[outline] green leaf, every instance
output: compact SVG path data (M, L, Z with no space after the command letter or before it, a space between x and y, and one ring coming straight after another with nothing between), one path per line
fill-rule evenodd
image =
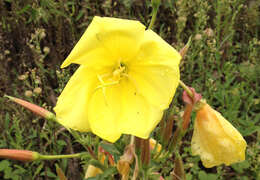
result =
M34 173L33 178L34 180L35 176L37 176L43 168L44 164L45 163L41 163L37 168L35 172Z
M51 169L48 169L48 171L46 173L48 177L55 178L57 177L55 173L54 175L54 173L49 170ZM43 172L39 175L44 176L45 176L45 172Z
M240 173L243 173L245 169L249 168L250 166L249 162L246 160L245 161L231 165L232 168L236 171Z
M200 171L198 176L199 180L217 180L218 176L214 174L210 173L207 174L205 171Z
M57 140L57 144L61 146L66 146L68 144L63 140Z
M103 149L113 155L120 155L120 153L116 147L115 148L114 144L110 144L103 142L101 142L100 145Z
M2 160L0 163L0 171L2 171L6 169L6 168L10 166L10 162L7 160Z

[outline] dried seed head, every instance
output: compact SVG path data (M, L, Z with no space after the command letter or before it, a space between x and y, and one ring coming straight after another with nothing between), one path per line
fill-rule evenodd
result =
M40 87L35 88L33 91L35 94L41 94L42 90Z
M31 90L26 90L24 94L25 94L26 97L32 97L33 93Z

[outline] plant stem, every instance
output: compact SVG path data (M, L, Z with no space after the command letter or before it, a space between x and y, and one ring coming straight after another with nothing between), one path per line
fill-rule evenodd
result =
M152 29L153 26L155 22L158 10L160 5L160 1L156 0L158 1L152 2L152 9L153 7L152 12L152 18L148 27L148 29Z
M179 82L182 87L188 94L192 99L194 96L192 92L187 85L185 85L183 81L180 80Z
M155 22L158 10L158 8L154 8L152 14L152 18L150 23L148 29L152 29L153 26Z
M74 158L78 158L82 157L82 155L86 154L84 153L78 153L74 154L62 155L44 155L40 154L39 156L39 160L50 160L59 159Z
M133 145L135 140L135 137L132 135L131 134L130 144Z

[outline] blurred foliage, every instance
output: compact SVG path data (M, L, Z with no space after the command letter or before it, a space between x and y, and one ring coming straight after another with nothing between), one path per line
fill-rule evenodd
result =
M92 146L96 155L100 139L87 133L71 135L58 125L52 122L47 122L1 97L6 94L22 98L35 103L51 111L56 102L56 98L60 93L71 75L78 66L73 65L65 69L60 69L59 66L71 50L95 15L133 19L137 19L147 26L150 22L151 6L151 1L127 0L118 1L109 0L0 0L0 7L0 130L2 134L0 141L0 148L12 148L33 150L48 154L72 153L86 150L86 145ZM181 79L201 93L213 107L223 114L245 137L248 143L246 161L229 167L223 166L207 169L203 168L198 156L192 158L189 146L192 132L191 126L182 145L182 153L187 179L235 179L239 178L245 180L260 178L260 143L260 60L260 2L256 0L226 0L218 1L196 0L192 1L184 0L163 0L153 29L177 49L181 49L192 35L192 45L181 65ZM55 163L59 164L60 169L64 172L69 179L83 179L85 167L90 163L91 156L87 156L80 161L76 159L28 163L24 164L5 160L0 161L0 178L17 180L22 179L58 179L55 170ZM166 180L174 165L170 160L173 155L164 151L161 156L153 159L148 166L140 169L141 176L151 179L158 178L153 172L158 171ZM117 158L123 153L125 145L129 142L128 137L124 136L118 142L110 146L102 145ZM180 114L183 107L180 96L182 90L180 88L176 94L174 113ZM114 168L107 168L101 178L107 178L113 174L115 179L119 176ZM159 129L158 127L153 134L157 137Z

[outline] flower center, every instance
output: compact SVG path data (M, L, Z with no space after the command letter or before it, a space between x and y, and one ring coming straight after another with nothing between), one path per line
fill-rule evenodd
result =
M112 71L112 72L99 75L97 75L97 77L99 81L100 84L95 88L95 90L102 89L104 95L105 93L105 88L111 86L119 84L121 79L124 77L128 77L127 72L127 68L125 64L121 62L117 63L120 65L116 66Z
M107 102L106 93L106 88L111 86L119 84L121 79L124 77L128 77L127 72L127 68L125 64L121 62L119 62L119 65L114 68L112 72L99 75L97 75L97 79L98 78L100 84L95 88L95 91L101 89L105 100L105 102Z
M123 76L126 75L126 67L124 63L120 62L118 67L112 72L112 76L115 81L120 81Z

